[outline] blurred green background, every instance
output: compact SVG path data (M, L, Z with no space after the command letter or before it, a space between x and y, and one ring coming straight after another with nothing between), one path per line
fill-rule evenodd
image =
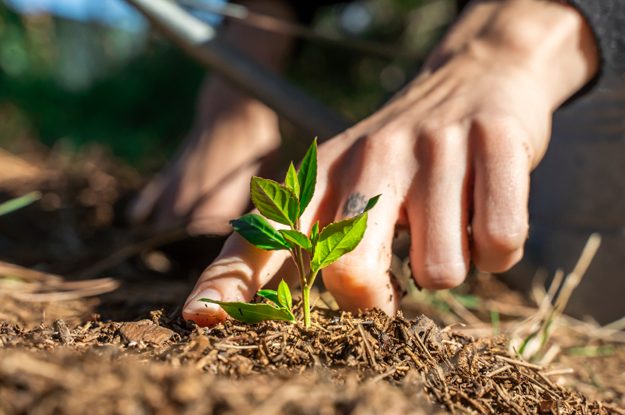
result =
M206 72L143 24L127 27L113 27L105 22L56 16L45 12L21 13L9 6L8 0L0 0L0 146L10 150L19 149L22 140L35 139L50 147L60 143L75 151L95 142L110 148L112 153L143 170L153 170L163 163L184 137L191 123L198 86ZM373 111L418 70L418 60L380 58L308 41L301 41L286 75L290 80L351 119L358 120ZM455 13L454 2L446 0L369 0L324 7L318 11L311 25L319 31L398 45L422 57L440 36Z

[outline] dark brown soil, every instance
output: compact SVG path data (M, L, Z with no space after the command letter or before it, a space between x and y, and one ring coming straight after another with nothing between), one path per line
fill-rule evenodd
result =
M114 222L115 203L141 182L136 174L96 151L70 162L72 169L59 172L59 160L48 158L4 186L7 195L42 189L44 201L0 220L0 256L0 309L0 414L73 414L92 413L146 414L203 413L234 414L374 414L499 413L592 414L625 413L619 406L625 405L625 348L617 343L569 328L553 340L562 346L559 355L547 368L527 363L508 353L506 336L493 337L488 314L495 309L501 316L501 331L532 311L531 304L493 279L481 275L479 284L468 284L466 294L481 294L481 308L470 311L451 304L451 311L431 303L406 301L409 314L427 311L428 317L388 317L374 310L354 316L322 308L315 310L311 331L296 324L269 322L251 326L230 322L208 330L180 320L180 307L197 273L214 252L201 255L200 262L191 256L182 231L156 234L128 229ZM203 249L214 251L215 240L199 240ZM463 327L455 322L472 322Z
M0 325L0 343L5 349L0 358L0 379L1 409L7 413L83 413L95 406L104 413L162 412L167 408L180 412L200 410L219 413L247 413L256 406L270 406L277 413L352 413L360 406L385 414L432 408L482 413L610 413L601 403L591 401L554 383L542 369L514 358L507 353L504 339L475 340L439 329L429 318L407 320L400 316L391 318L374 311L352 317L348 314L316 310L314 327L308 331L296 324L269 322L251 326L229 322L212 329L200 329L175 319L170 321L158 312L152 313L151 319L134 322L92 322L71 326L60 320L25 331L12 324ZM367 394L375 389L375 398ZM315 395L309 390L315 384Z

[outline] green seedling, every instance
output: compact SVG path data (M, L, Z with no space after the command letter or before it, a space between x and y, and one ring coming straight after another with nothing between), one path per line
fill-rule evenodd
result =
M370 198L361 213L351 218L330 224L321 229L318 221L314 224L308 234L304 233L301 226L300 219L313 197L316 183L317 167L317 144L315 140L307 152L298 171L290 164L283 184L271 180L258 177L252 177L250 188L252 202L261 214L247 214L231 222L232 228L250 243L263 250L288 250L297 268L302 294L304 321L305 327L309 328L311 324L310 311L310 291L320 271L357 247L364 235L367 223L368 211L376 205L380 195ZM263 303L220 302L207 299L200 300L218 304L232 317L245 323L255 323L266 320L276 320L295 321L291 308L291 294L286 283L282 282L278 291L262 290L257 293L269 302ZM268 219L288 227L278 230L271 225Z

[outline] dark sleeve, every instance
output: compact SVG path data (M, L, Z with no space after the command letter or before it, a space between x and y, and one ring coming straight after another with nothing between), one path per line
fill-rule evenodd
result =
M579 10L586 19L591 27L595 36L599 47L601 59L601 69L605 68L615 72L623 74L625 71L625 1L621 0L568 0L568 3Z

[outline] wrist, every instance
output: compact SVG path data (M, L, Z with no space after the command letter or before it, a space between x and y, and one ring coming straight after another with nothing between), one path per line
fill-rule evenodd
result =
M545 92L550 106L554 109L589 81L597 71L599 59L597 50L592 32L579 12L568 5L554 2L535 0L506 0L504 1L474 1L467 9L426 64L426 69L434 70L448 60L459 55L467 55L484 63L486 68L493 68L504 65L523 71L533 78Z

